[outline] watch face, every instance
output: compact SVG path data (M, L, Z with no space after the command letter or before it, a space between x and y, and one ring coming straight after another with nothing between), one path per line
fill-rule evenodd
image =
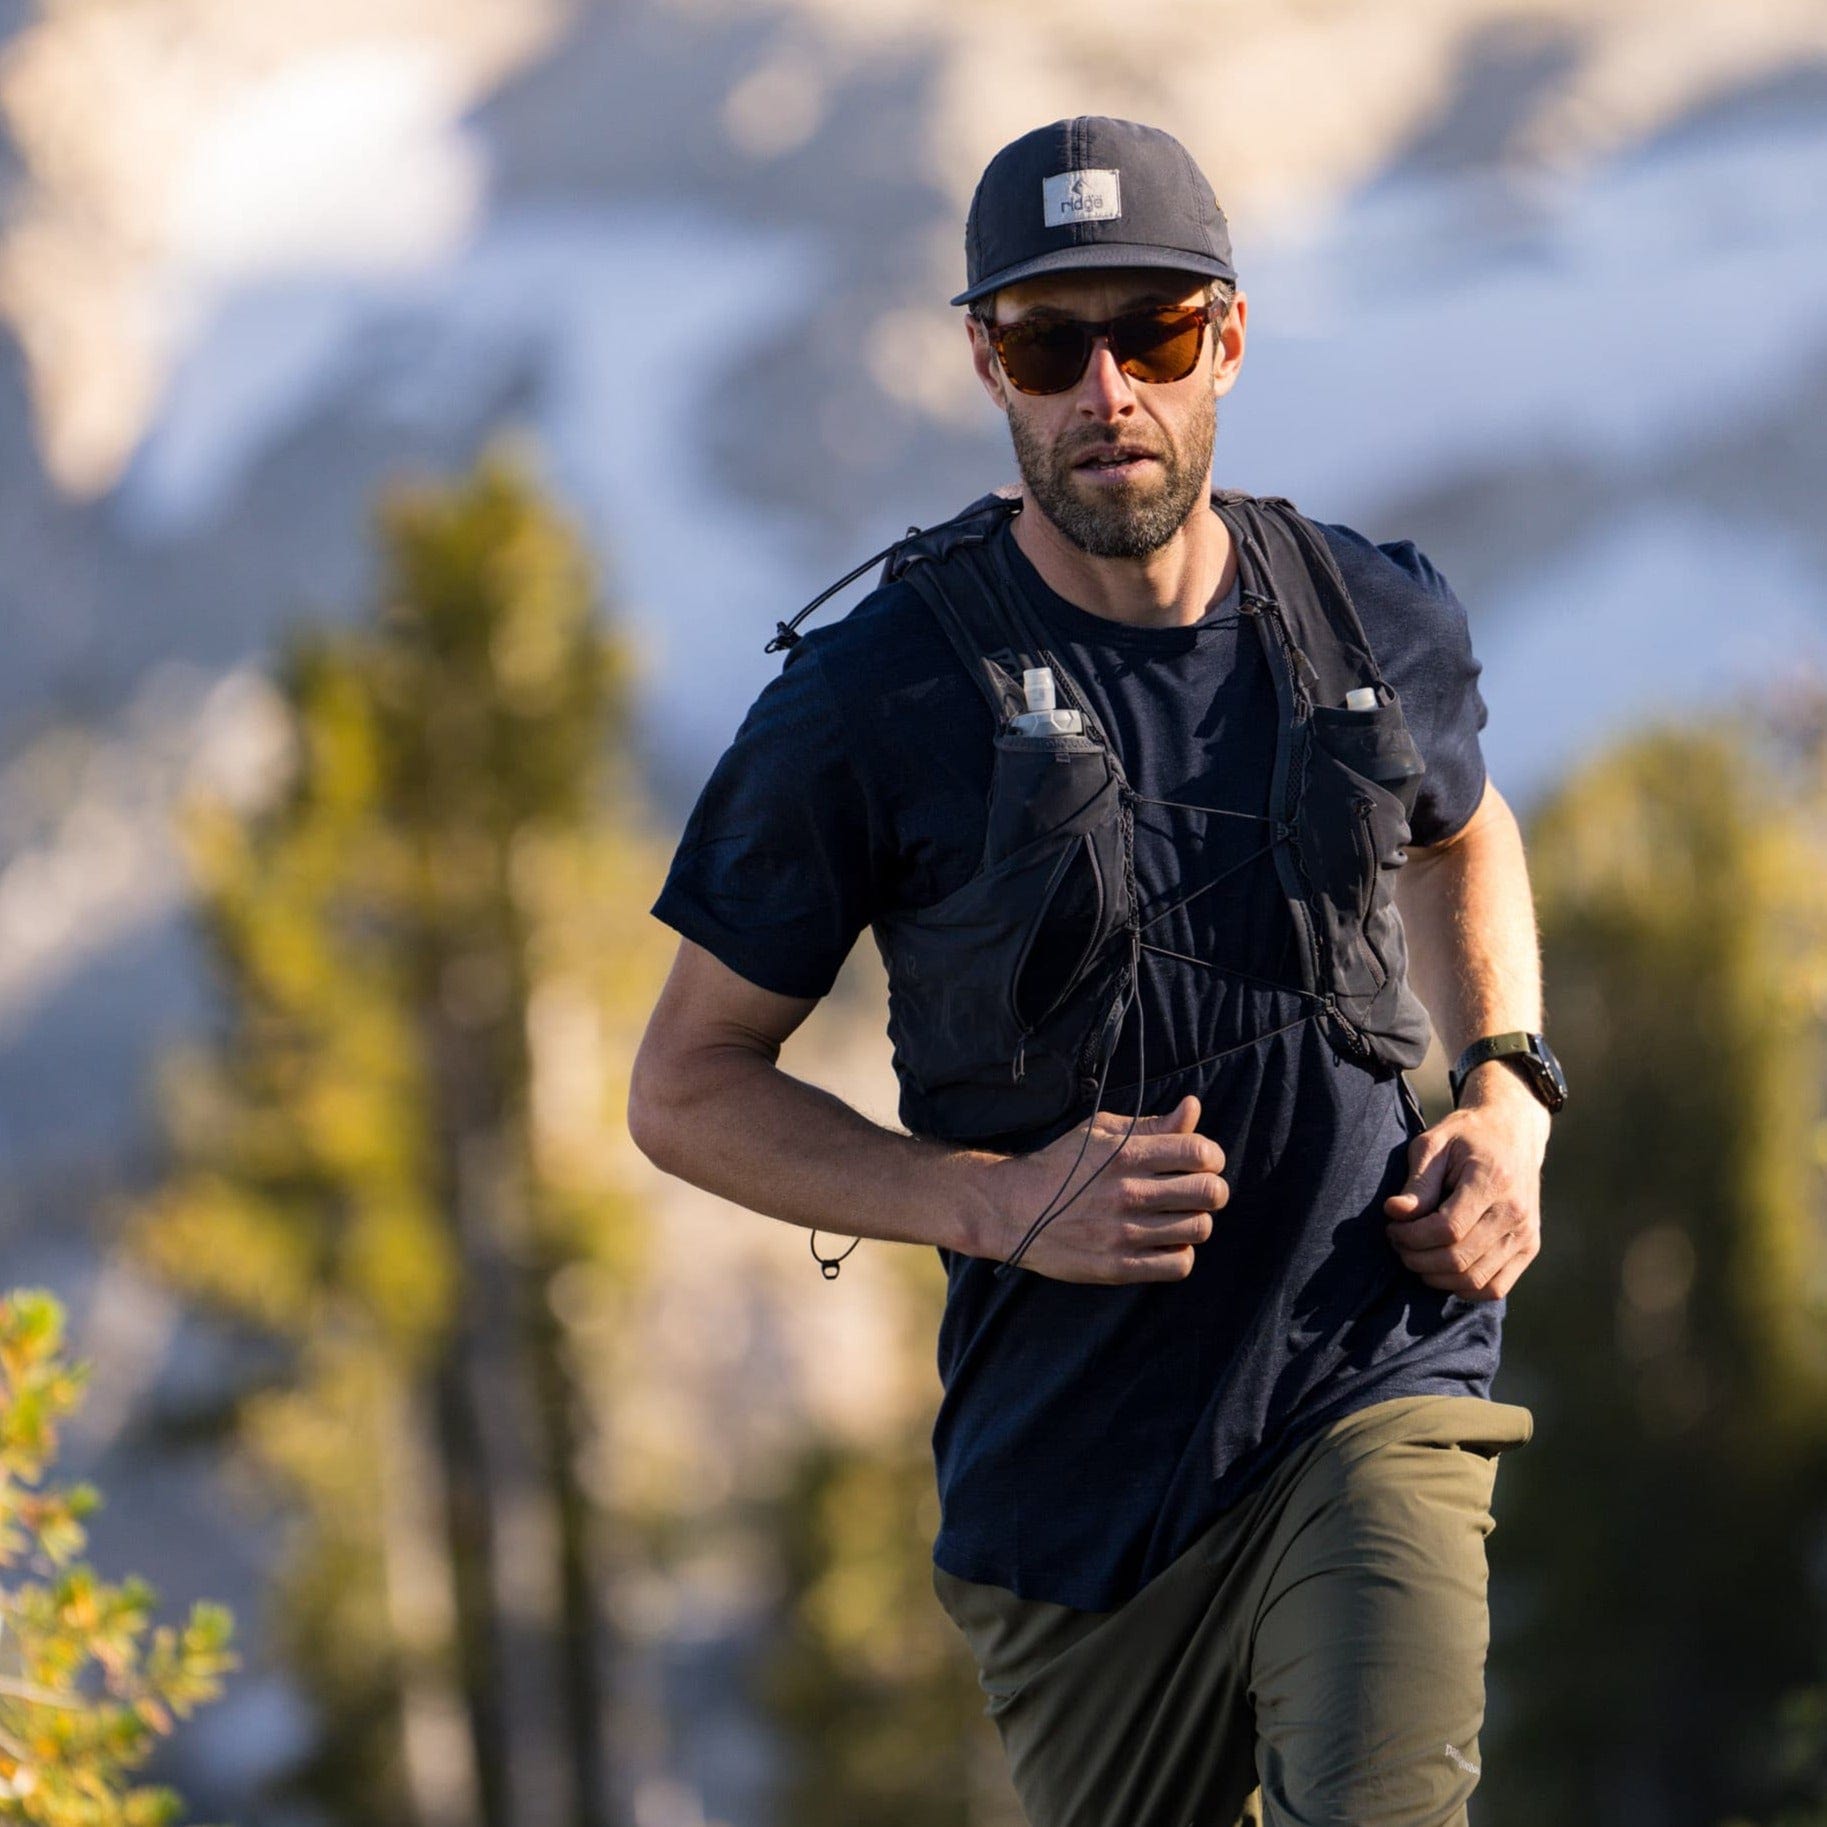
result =
M1546 1092L1550 1110L1557 1110L1566 1102L1567 1087L1563 1071L1557 1058L1541 1035L1531 1036L1531 1051Z

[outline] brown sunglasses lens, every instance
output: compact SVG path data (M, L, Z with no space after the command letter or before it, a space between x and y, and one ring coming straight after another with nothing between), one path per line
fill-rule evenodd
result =
M1147 382L1165 382L1182 379L1192 371L1199 358L1205 319L1202 314L1191 312L1142 312L1118 320L1112 327L1112 350L1125 374Z
M1027 320L1002 329L995 338L997 355L1012 384L1029 393L1053 393L1071 387L1087 365L1091 341L1082 325L1072 321Z
M1160 383L1186 378L1198 361L1206 314L1192 307L1164 307L1125 313L1101 327L1074 320L1026 320L1000 329L995 338L998 356L1011 382L1020 390L1038 394L1060 392L1074 385L1084 373L1096 335L1107 330L1113 355L1123 372L1135 380Z

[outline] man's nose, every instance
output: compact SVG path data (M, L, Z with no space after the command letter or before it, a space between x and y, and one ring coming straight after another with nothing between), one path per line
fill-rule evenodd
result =
M1085 375L1080 382L1079 405L1090 416L1107 417L1133 407L1135 403L1133 386L1112 353L1107 337L1095 339Z

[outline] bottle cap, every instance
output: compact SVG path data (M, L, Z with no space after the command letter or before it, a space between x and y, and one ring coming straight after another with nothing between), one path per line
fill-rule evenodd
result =
M1023 668L1023 685L1026 701L1026 709L1030 712L1051 710L1056 707L1054 678L1049 667Z

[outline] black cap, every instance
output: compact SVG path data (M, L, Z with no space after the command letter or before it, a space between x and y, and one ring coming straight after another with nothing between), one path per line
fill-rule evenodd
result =
M965 228L967 287L949 302L960 306L1010 283L1048 272L1114 267L1175 269L1235 282L1228 228L1210 185L1181 143L1163 130L1105 116L1080 116L1034 130L1003 147L987 165L973 196Z

